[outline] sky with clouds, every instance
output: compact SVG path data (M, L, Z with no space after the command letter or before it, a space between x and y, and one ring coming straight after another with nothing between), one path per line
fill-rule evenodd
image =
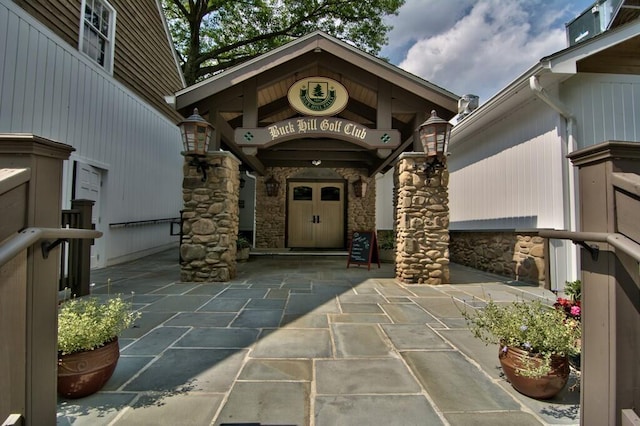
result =
M388 18L387 22L394 27L388 34L389 43L381 52L382 56L389 58L392 63L458 95L471 94L478 95L482 104L536 63L542 58L567 47L565 25L593 4L595 0L406 0L398 15Z

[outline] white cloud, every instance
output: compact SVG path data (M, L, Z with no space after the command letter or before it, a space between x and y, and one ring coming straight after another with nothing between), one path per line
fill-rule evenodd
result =
M382 52L402 68L459 95L471 93L479 96L483 103L543 57L566 47L564 23L575 17L576 2L582 4L586 0L575 0L571 10L565 1L497 0L460 1L432 0L409 0L400 10L400 15L388 21L396 27L389 35L390 40L389 47Z

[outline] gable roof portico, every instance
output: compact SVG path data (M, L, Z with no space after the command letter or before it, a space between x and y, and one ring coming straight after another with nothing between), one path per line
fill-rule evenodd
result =
M322 167L367 168L369 176L388 169L398 155L405 151L421 150L415 129L435 110L441 118L449 119L456 114L458 96L322 32L314 32L176 93L175 108L186 117L196 108L216 128L216 145L210 149L221 148L232 152L243 162L245 167L263 175L267 167L310 167L313 160L321 160ZM348 92L348 101L344 109L331 117L311 117L299 113L291 106L287 96L291 86L302 79L311 77L324 77L340 83Z

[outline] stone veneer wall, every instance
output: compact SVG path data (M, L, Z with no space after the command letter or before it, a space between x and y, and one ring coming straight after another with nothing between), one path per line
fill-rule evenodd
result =
M448 188L449 173L446 168L437 170L428 178L425 172L419 171L428 161L425 153L404 153L399 158L395 172L395 182L397 202L396 215L396 278L404 283L431 284L449 283L449 238L448 227L449 223Z
M307 175L311 181L314 168L292 168L276 167L267 169L265 175L257 177L256 186L256 248L284 248L286 231L286 185L287 179L294 178L304 179ZM345 190L347 195L346 201L347 207L347 237L355 230L375 230L375 195L376 191L374 178L366 178L367 171L363 169L336 168L332 169L340 177L346 180ZM365 197L360 198L355 197L352 185L360 176L368 182ZM272 175L280 184L278 195L271 197L267 196L265 183Z
M199 282L228 281L236 276L236 245L238 232L239 196L239 160L228 152L212 152L207 155L207 162L213 166L207 171L208 177L206 182L201 181L202 175L185 161L184 165L183 196L184 206L183 241L180 248L182 258L181 267L181 280L187 282Z
M533 233L497 232L472 232L452 231L450 244L451 260L456 263L526 282L534 283L541 286L545 286L546 272L545 249L545 239Z

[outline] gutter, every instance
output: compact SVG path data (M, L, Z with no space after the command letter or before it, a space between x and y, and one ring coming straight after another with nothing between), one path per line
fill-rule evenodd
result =
M529 77L529 86L532 92L541 100L560 115L565 120L566 126L566 145L562 146L563 153L565 158L562 163L563 189L565 193L569 196L564 198L564 214L565 228L573 232L577 231L578 218L577 209L576 173L566 156L577 149L576 132L576 119L567 107L558 99L549 94L540 83L538 75L533 75ZM577 279L578 264L579 260L575 248L569 252L569 255L571 264L576 266L576 269L570 271L573 279Z

